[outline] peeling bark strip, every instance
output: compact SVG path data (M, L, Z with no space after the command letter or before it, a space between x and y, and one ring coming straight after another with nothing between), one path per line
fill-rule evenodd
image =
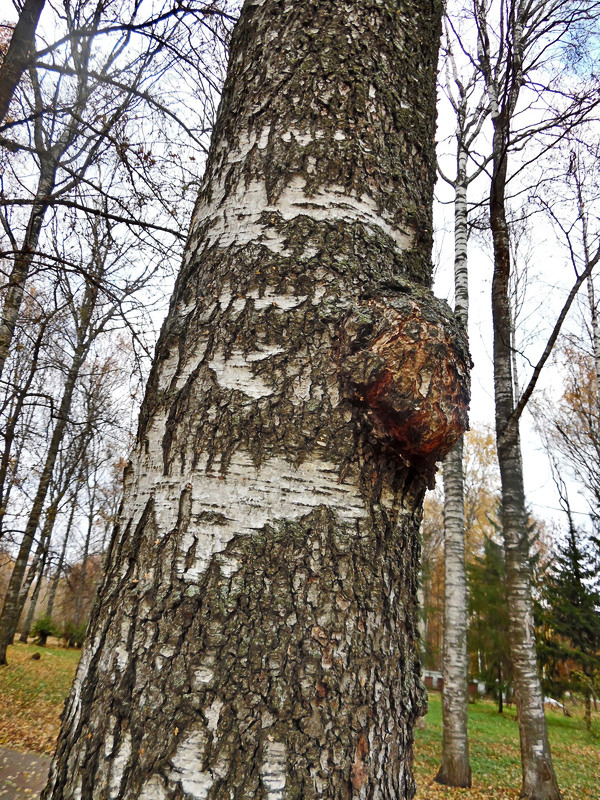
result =
M468 353L447 308L429 294L435 79L440 10L428 1L262 0L246 4L233 38L229 73L183 267L160 340L140 419L137 448L125 478L125 498L106 564L106 575L63 724L45 800L144 800L330 798L411 798L413 725L425 706L415 648L418 530L423 492L433 467L466 425Z

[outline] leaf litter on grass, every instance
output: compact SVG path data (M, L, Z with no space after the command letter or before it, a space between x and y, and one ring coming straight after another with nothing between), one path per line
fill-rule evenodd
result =
M0 746L21 751L31 751L53 755L60 724L60 716L73 679L81 651L58 648L42 648L31 645L16 644L10 647L7 654L8 666L0 667ZM41 656L39 660L32 660L31 656L38 651Z

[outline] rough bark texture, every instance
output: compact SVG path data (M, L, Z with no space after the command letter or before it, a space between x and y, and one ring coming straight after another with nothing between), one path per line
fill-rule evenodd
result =
M465 560L464 486L463 473L463 439L461 438L447 456L443 464L444 508L444 556L445 582L443 662L442 666L444 679L442 711L443 723L442 761L435 779L440 784L459 787L471 787L472 778L469 755L468 726L468 620ZM467 336L469 302L467 256L468 228L467 196L468 178L467 173L468 153L464 144L464 106L460 106L463 116L459 117L457 129L457 172L454 188L455 227L454 231L455 253L454 263L455 277L455 313Z
M507 169L506 145L508 132L501 117L494 117L494 150L493 173L490 201L490 215L494 249L494 273L492 287L492 305L494 336L494 370L497 446L502 488L502 521L506 566L507 599L509 608L509 637L514 686L519 725L523 776L521 796L535 800L559 800L560 794L553 768L545 720L542 694L536 654L531 586L528 532L518 420L513 417L515 405L512 365L511 322L509 294L510 258L509 235L505 210L505 192Z
M468 353L451 313L429 293L435 73L440 9L427 1L256 0L245 5L231 44L230 68L182 270L158 347L140 420L137 449L126 475L126 496L106 563L106 574L63 725L45 798L172 800L179 798L412 798L412 725L425 706L415 652L418 531L422 496L435 462L451 448L466 424Z

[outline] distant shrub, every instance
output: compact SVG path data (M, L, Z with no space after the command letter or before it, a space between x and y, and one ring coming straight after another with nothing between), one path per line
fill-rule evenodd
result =
M81 648L86 634L87 626L85 622L77 625L72 621L67 621L60 632L60 636L65 646Z
M45 646L49 636L57 635L56 627L52 620L49 616L43 616L36 621L33 626L32 631L35 643L40 646Z

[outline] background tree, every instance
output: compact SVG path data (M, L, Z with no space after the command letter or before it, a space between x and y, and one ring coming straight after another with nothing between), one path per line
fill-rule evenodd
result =
M443 508L443 497L436 484L435 491L427 493L424 504L423 521L421 527L421 551L419 601L419 607L421 616L420 629L420 657L425 668L441 672L444 619L444 554L443 541L444 531Z
M172 215L176 201L183 216L191 211L199 163L206 149L205 135L212 122L215 94L220 85L220 59L227 36L228 14L214 3L164 3L141 11L138 3L107 4L67 0L48 9L28 47L27 68L12 97L9 114L0 126L0 156L3 166L0 218L2 241L2 319L0 323L0 406L4 431L0 461L0 534L9 533L8 547L17 556L0 624L0 662L13 633L27 586L22 582L50 546L51 527L40 521L52 519L49 488L73 426L79 425L75 408L84 369L100 345L97 338L76 342L66 334L74 316L76 329L89 325L75 308L85 285L104 310L113 304L104 326L90 325L100 337L109 338L121 324L134 342L125 346L147 354L154 334L150 311L165 300L162 288L180 253L184 238ZM192 89L197 98L184 116L176 113ZM96 271L94 252L102 252L105 269ZM178 140L177 150L169 143Z
M464 435L464 472L463 476L464 496L465 558L467 566L484 553L484 541L497 534L499 523L497 516L500 500L499 479L496 453L493 434L489 430L472 429ZM422 547L420 604L422 616L421 630L422 644L421 653L426 668L442 671L442 645L444 624L445 558L443 543L444 532L443 497L437 485L435 491L426 493L422 529ZM471 666L471 674L476 675L478 671Z
M55 396L49 396L50 380L50 364L37 379L45 384L43 396L49 400L47 412L39 421L45 428L37 470L31 471L29 462L23 465L28 475L28 495L25 499L25 520L15 564L0 616L0 663L6 663L6 648L11 642L17 627L26 594L23 585L30 557L44 513L61 452L68 448L69 432L74 431L76 440L81 441L81 432L89 431L100 423L97 413L91 420L86 395L85 382L91 372L98 371L98 379L108 387L110 383L106 370L94 366L103 341L110 338L115 328L126 323L140 304L140 294L154 277L154 269L142 263L136 273L121 274L120 251L115 245L111 227L98 218L92 218L85 239L81 240L76 236L69 236L59 245L65 250L76 248L69 261L78 257L86 266L75 273L63 276L55 286L52 296L63 311L61 315L62 328L58 337L48 343L49 355L55 359L52 372L57 380ZM47 547L53 524L43 533L40 548ZM67 465L67 483L76 471L76 460ZM49 505L46 518L51 521L57 512ZM78 398L83 393L84 403L78 408ZM73 451L83 457L81 446ZM109 401L105 396L103 414Z
M536 415L539 433L556 474L562 469L578 483L578 491L585 497L594 516L600 516L600 419L599 380L600 372L597 294L594 282L595 276L592 271L587 280L587 298L581 298L575 325L562 336L554 356L554 365L562 376L559 391L547 388L544 396L536 400ZM547 191L537 200L557 230L557 238L573 268L580 273L594 267L600 257L599 241L600 223L596 210L599 193L598 152L571 135L567 140L560 160L555 158ZM556 179L560 180L561 192L556 193ZM564 491L560 489L561 505L565 504ZM578 214L571 214L574 204Z
M207 58L207 37L202 34L209 29L211 42L225 35L228 15L213 4L165 2L144 18L137 2L110 4L77 0L64 0L43 31L44 38L14 99L10 121L0 127L0 144L6 152L0 217L7 242L3 249L6 273L0 329L0 378L8 356L26 284L32 270L55 272L60 263L47 252L44 231L51 213L53 223L67 229L83 216L102 216L121 226L134 239L144 258L169 262L173 242L183 238L172 216L174 203L178 203L182 213L192 205L197 174L193 164L205 150L203 135L211 123L211 102L218 79L219 63L215 46L210 44L211 58ZM200 84L196 102L187 108L185 125L174 105ZM174 149L168 143L184 136L187 147ZM150 132L154 141L153 150L146 143ZM196 70L188 69L193 58ZM177 91L168 91L177 81Z
M477 62L489 94L493 132L492 147L492 173L489 202L493 247L494 272L492 287L492 310L494 334L494 378L497 445L502 484L502 524L505 548L511 656L520 734L523 774L522 795L533 800L558 800L560 794L553 769L543 710L543 701L536 659L529 565L529 548L519 431L519 418L535 386L540 372L548 357L566 313L586 275L578 276L553 332L526 388L519 398L515 397L510 296L511 265L510 232L507 219L507 183L509 179L509 156L511 149L536 134L557 138L564 129L556 123L567 118L571 126L582 120L590 107L587 95L571 95L568 104L554 102L559 95L559 85L548 81L554 43L572 26L580 27L593 22L597 4L554 0L550 3L535 3L519 0L497 4L498 21L492 19L493 4L485 0L474 0L474 17L477 27ZM514 117L526 107L534 108L541 92L544 85L546 102L557 111L532 128L518 130ZM543 68L543 84L533 81Z
M467 591L465 565L465 538L463 462L463 442L462 438L447 456L443 466L444 504L444 564L445 568L443 686L443 740L441 765L434 780L442 784L469 788L471 784L467 725L468 705ZM477 70L470 65L467 79L460 74L453 51L453 39L447 29L444 44L447 73L444 90L454 113L456 124L454 140L456 148L455 177L451 179L440 169L441 175L454 191L454 280L455 312L467 335L469 301L467 255L468 233L468 213L467 194L469 185L483 172L484 164L472 165L475 145L489 109Z
M484 541L497 533L499 522L497 516L500 499L499 479L496 453L493 434L489 430L473 428L464 435L464 472L463 476L464 496L465 558L467 565L484 554ZM443 543L444 530L443 497L438 487L426 495L422 531L421 598L420 603L423 620L421 628L422 638L422 657L426 668L442 671L442 644L444 621L444 605L445 557ZM474 676L478 671L472 670Z

